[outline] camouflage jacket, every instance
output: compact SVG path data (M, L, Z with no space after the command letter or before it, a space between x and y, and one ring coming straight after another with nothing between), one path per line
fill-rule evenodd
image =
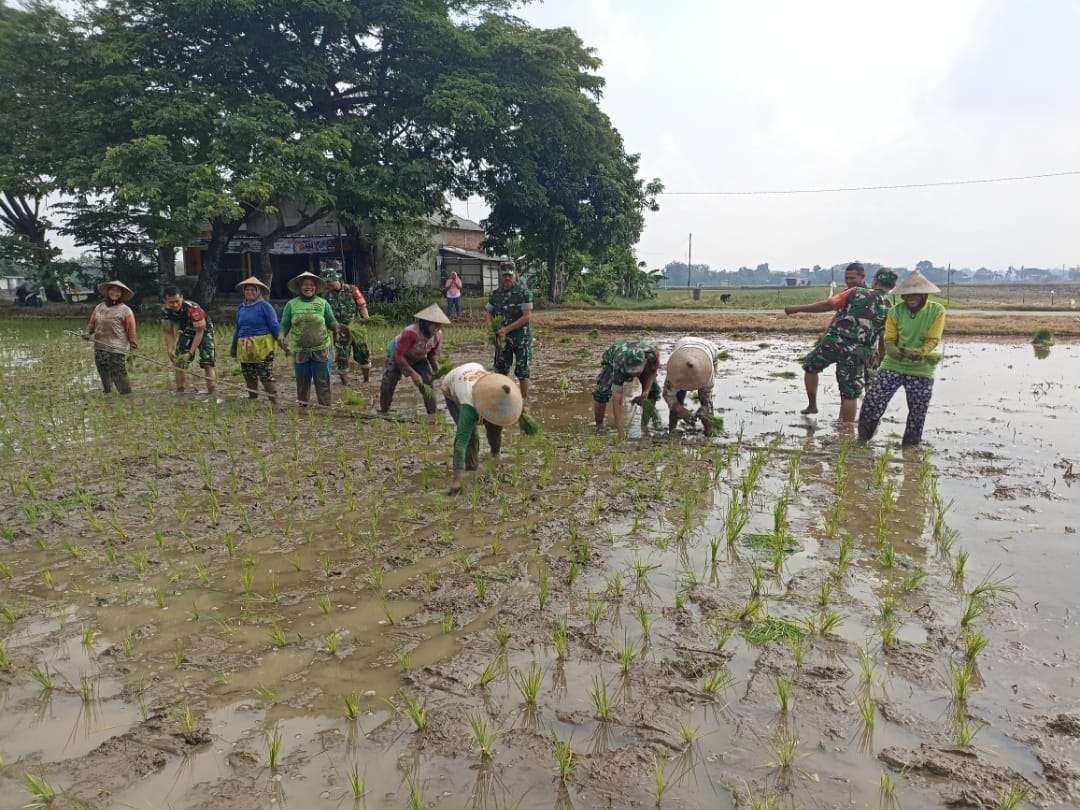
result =
M507 290L500 286L492 292L486 308L492 317L502 316L505 325L510 325L521 317L526 312L532 309L533 296L530 290L519 282ZM531 333L527 324L508 334L510 340L514 340L526 337Z
M339 290L333 290L328 287L320 294L330 305L336 320L343 325L347 325L357 318L359 312L354 285L348 284L343 284Z
M890 305L887 293L867 288L854 288L848 296L844 304L835 316L821 343L835 346L842 351L863 354L868 356L873 353L884 330L885 321Z
M659 369L660 355L659 349L648 341L637 339L625 339L616 342L607 349L602 358L602 365L611 369L614 385L621 385L633 378L639 377L647 371Z

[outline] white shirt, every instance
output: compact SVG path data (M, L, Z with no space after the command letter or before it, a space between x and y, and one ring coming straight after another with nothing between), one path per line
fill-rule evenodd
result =
M473 398L473 388L476 382L490 373L484 368L482 364L473 362L460 365L453 369L442 378L440 386L444 397L453 401L460 406L467 405L474 407Z
M703 338L692 336L686 336L677 340L672 350L672 354L682 348L692 347L701 349L705 351L709 354L711 360L715 364L720 356L721 350L716 344L709 340Z

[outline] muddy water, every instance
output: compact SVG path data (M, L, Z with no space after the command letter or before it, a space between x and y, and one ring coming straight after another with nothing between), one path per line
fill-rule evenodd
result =
M539 335L532 411L547 430L547 440L528 443L512 432L504 461L457 500L444 497L449 425L419 415L420 400L403 385L391 421L369 419L365 405L342 410L346 418L266 412L228 401L217 407L149 391L118 407L93 394L58 401L45 387L5 401L4 418L40 419L18 442L44 442L60 426L76 425L83 446L10 459L2 519L15 533L0 546L0 559L11 569L0 599L15 621L1 626L11 666L0 674L4 710L0 725L0 807L25 805L24 773L42 773L58 789L60 803L102 807L337 807L354 804L348 774L364 777L367 807L408 807L411 785L426 807L653 807L660 778L663 807L728 807L768 793L789 806L878 806L880 774L888 772L905 807L936 806L948 801L990 807L1014 784L1049 806L1072 806L1080 747L1059 715L1076 712L1074 603L1076 487L1067 463L1080 461L1075 419L1079 346L1060 345L1038 360L1028 345L950 343L926 430L938 495L958 536L950 555L971 554L959 584L931 538L935 507L927 496L917 453L895 451L881 478L897 495L885 526L896 560L884 565L876 532L881 498L872 467L886 441L902 432L903 402L897 398L872 451L851 449L839 531L854 537L851 567L834 581L839 541L822 528L834 495L838 452L847 432L831 419L836 383L823 375L821 416L801 417L800 340L719 341L729 353L714 396L728 434L707 445L700 435L642 437L636 426L623 446L592 434L589 388L607 338L551 333ZM1016 589L1015 605L992 602L974 624L987 638L964 714L977 734L958 749L945 662L957 659L962 596L991 571ZM819 587L828 580L839 625L795 645L747 640L754 624L739 620L756 577L767 616L799 623L820 618ZM765 461L742 536L710 565L710 540L724 534L724 514L756 451ZM771 552L752 539L772 533L774 505L786 494L792 549L775 572ZM498 734L492 760L479 756L468 718L482 717ZM565 783L558 779L550 735L571 741L575 766ZM427 706L427 728L419 733L401 712L403 689ZM895 602L896 640L883 648L879 606ZM65 358L20 349L17 360L72 371ZM869 695L877 722L868 740L856 708ZM536 667L541 685L533 706L517 687ZM860 684L859 647L874 666L871 686ZM788 712L778 710L777 679L792 686ZM47 666L56 684L45 693L31 674ZM566 655L553 640L552 627L566 620ZM610 695L606 721L589 693ZM357 721L344 717L346 696L358 703ZM926 579L909 590L901 585L917 569ZM626 673L618 661L621 647L634 650ZM798 458L799 486L788 477L791 456ZM711 627L731 632L720 650ZM701 684L715 673L719 686L712 695ZM282 747L271 769L268 739ZM88 701L79 692L85 678L95 685ZM455 359L485 355L468 346ZM100 634L82 644L88 624ZM783 768L784 742L795 753ZM495 678L477 685L489 664Z

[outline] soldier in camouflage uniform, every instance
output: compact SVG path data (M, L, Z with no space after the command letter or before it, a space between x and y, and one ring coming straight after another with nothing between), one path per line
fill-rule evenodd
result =
M787 315L805 312L825 312L835 310L836 314L827 331L817 345L803 360L804 378L809 406L800 413L813 414L818 413L817 404L818 374L830 365L835 364L837 380L841 396L840 420L854 421L866 374L883 335L885 321L890 305L888 293L896 284L897 275L894 271L883 268L876 273L872 288L852 287L831 298L812 304L784 308Z
M334 351L336 369L343 385L347 385L350 355L360 368L365 382L369 381L371 367L369 350L363 330L358 327L357 321L366 322L369 317L365 298L357 286L343 283L341 273L336 269L328 269L323 277L327 284L322 296L329 303L338 322L342 327L335 338ZM354 324L351 330L349 324Z
M175 368L175 383L177 392L184 392L186 385L187 369L197 356L199 366L203 369L208 394L214 394L216 386L216 356L213 324L203 309L195 302L187 301L176 286L168 286L163 291L163 306L160 314L166 350Z
M654 403L660 399L661 392L656 380L660 365L660 349L645 339L625 339L616 342L605 351L601 363L601 369L593 395L596 427L603 427L607 403L611 400L614 426L621 433L623 429L623 416L622 412L623 384L636 377L641 383L643 393L632 401L643 405L645 398Z
M493 291L485 308L485 319L489 326L494 318L501 317L503 325L498 332L503 347L495 349L494 370L500 374L509 375L512 366L519 385L523 399L527 398L530 374L530 363L532 355L532 339L529 325L533 307L533 294L517 278L516 271L508 266L502 270L500 287Z

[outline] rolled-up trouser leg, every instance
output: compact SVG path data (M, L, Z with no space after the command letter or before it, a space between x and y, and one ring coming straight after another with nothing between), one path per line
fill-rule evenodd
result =
M258 364L254 363L241 363L241 370L245 383L249 398L254 399L258 399L258 382L259 378L258 369Z
M402 376L400 371L392 359L388 359L380 383L380 411L384 413L388 412L392 404L395 389Z
M318 401L321 406L330 406L332 402L331 395L330 368L330 361L317 363L314 372L314 382Z

